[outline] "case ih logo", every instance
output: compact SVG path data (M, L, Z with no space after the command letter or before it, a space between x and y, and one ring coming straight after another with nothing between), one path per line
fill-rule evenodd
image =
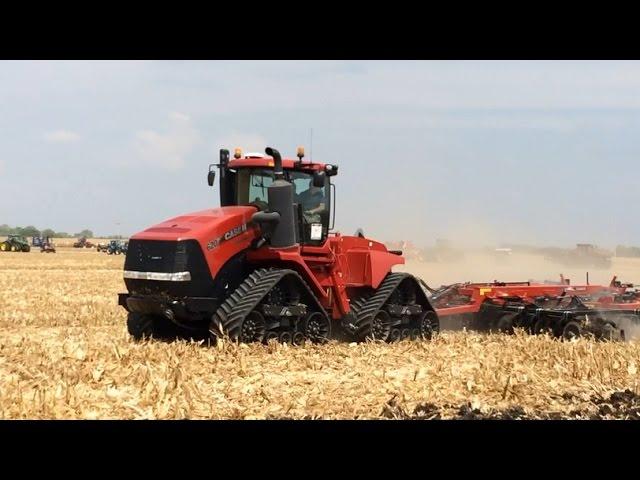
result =
M211 250L216 248L224 241L229 240L245 232L248 228L248 224L245 223L228 231L222 236L208 242L207 246L207 250Z

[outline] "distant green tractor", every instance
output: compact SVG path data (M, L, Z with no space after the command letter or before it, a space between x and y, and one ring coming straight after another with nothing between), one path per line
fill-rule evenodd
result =
M9 235L7 239L0 244L0 251L25 252L30 252L30 246L28 242L24 236L18 235Z

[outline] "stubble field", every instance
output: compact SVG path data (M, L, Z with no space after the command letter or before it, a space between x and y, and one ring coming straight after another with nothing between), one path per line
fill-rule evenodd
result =
M393 345L332 343L324 346L291 347L286 345L242 346L223 344L213 347L185 342L134 342L127 336L124 310L117 305L117 293L125 290L122 278L123 257L82 250L60 248L57 254L29 253L0 253L0 417L5 419L36 418L90 419L185 418L556 418L640 418L639 374L640 344L584 341L560 342L546 337L487 335L464 332L445 332L432 342L401 342ZM508 264L468 258L455 265L410 264L402 267L423 277L432 286L453 281L555 279L562 269L529 258L510 258ZM589 272L593 281L606 282L614 271L625 281L639 282L640 265L634 260L614 259L613 272ZM564 270L577 282L585 273Z

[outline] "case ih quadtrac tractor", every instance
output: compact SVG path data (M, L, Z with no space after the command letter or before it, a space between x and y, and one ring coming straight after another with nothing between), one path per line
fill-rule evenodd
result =
M388 251L382 243L366 238L359 230L354 237L332 232L334 215L331 178L339 172L336 165L303 161L304 151L299 147L296 159L283 159L276 149L266 148L266 155L245 155L237 148L232 160L228 150L220 150L220 164L209 166L208 183L213 187L216 165L219 169L220 207L175 217L136 234L130 240L124 268L124 278L128 293L119 294L119 302L128 312L128 331L134 338L174 335L216 339L224 336L238 342L259 342L274 339L297 344L305 340L322 343L341 331L356 340L372 339L390 341L406 337L430 338L439 328L438 318L418 280L408 273L391 273L392 266L405 263L400 251Z

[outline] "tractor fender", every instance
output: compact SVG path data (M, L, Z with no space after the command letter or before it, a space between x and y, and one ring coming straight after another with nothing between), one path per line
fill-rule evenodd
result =
M385 251L372 250L368 252L366 270L369 281L372 288L377 289L389 273L390 273L393 266L405 262L398 260L402 258L396 255Z

